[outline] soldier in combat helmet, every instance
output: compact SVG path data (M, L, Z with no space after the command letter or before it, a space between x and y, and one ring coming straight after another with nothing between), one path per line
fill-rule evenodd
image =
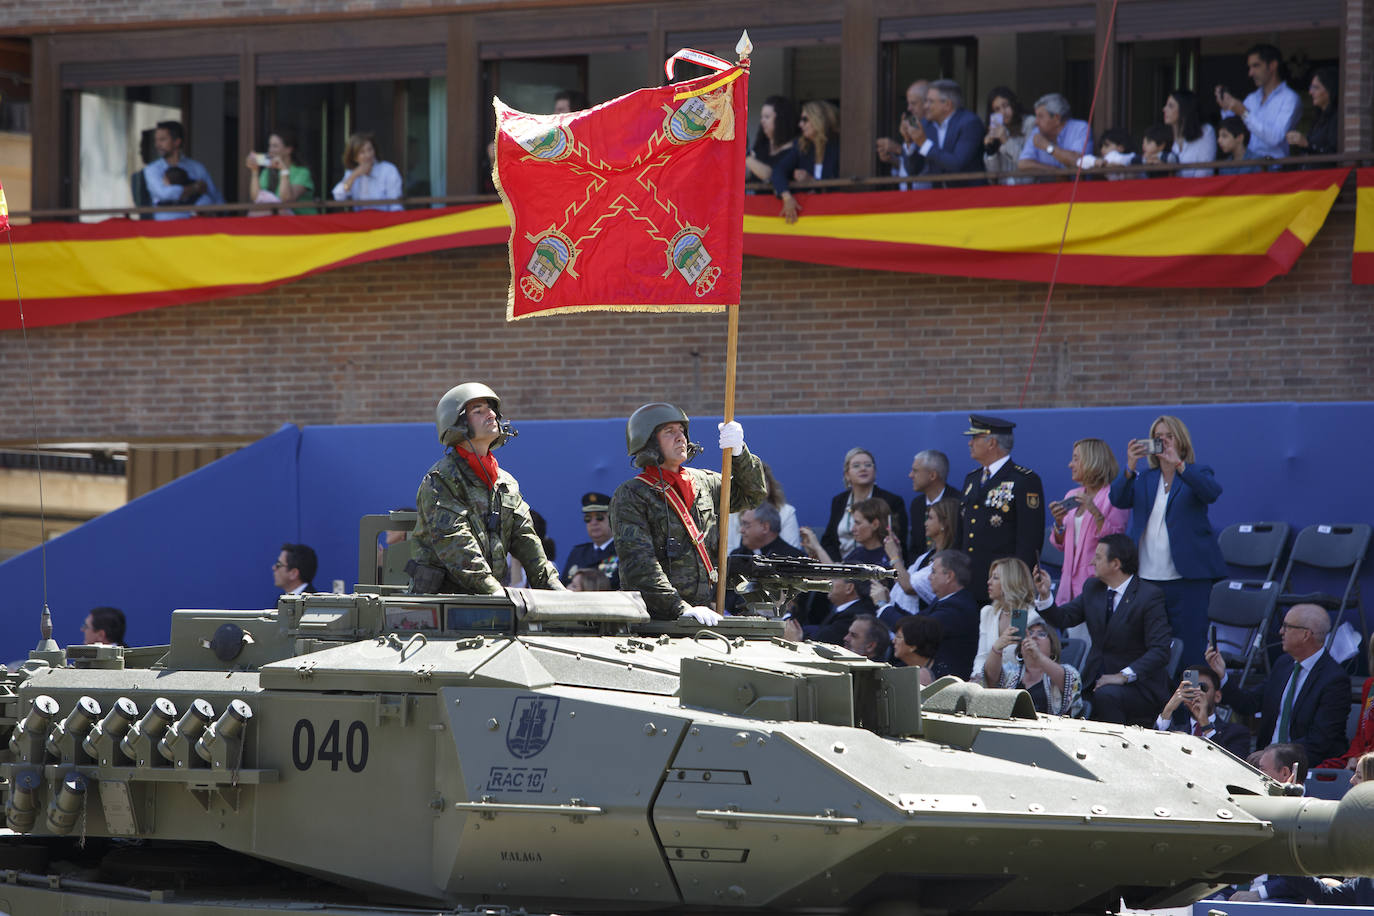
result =
M611 523L617 547L622 588L640 591L650 614L658 620L686 617L708 625L719 623L720 617L712 608L717 574L714 565L720 534L718 511L722 477L716 472L683 466L703 449L688 439L689 418L680 408L662 402L642 406L629 417L626 430L627 448L633 464L644 472L620 485L611 499ZM762 462L744 447L742 426L733 421L720 425L720 448L733 448L730 512L758 507L767 494Z
M514 477L500 468L491 452L517 434L502 417L499 397L485 384L469 381L446 392L436 406L436 424L439 441L449 450L424 476L416 496L418 520L412 536L413 558L406 568L411 577L410 593L499 594L511 555L526 569L531 587L563 590L557 571L546 556Z

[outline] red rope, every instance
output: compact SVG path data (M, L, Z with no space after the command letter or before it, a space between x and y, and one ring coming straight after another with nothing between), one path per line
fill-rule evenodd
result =
M1024 406L1049 310L1066 241L1068 228L1082 172L1081 165L1076 164L1065 221L1052 272L1023 387L1017 404L1018 410ZM1091 143L1091 129L1107 59L1107 50L1113 39L1115 17L1119 0L1114 0L1105 37L1087 120L1089 127L1087 143ZM1090 153L1092 149L1082 149L1079 156Z

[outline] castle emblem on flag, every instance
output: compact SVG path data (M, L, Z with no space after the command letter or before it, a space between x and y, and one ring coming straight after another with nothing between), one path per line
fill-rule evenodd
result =
M565 271L571 276L578 276L571 267L577 256L577 252L569 238L555 229L550 229L541 235L529 238L536 246L526 266L527 275L521 279L521 289L530 299L537 302L543 297L545 291L553 286Z
M696 295L701 297L711 290L722 273L720 268L712 264L712 258L705 246L703 237L706 231L689 225L679 232L672 240L668 248L667 254L670 266L663 276L668 277L675 268L689 284L693 284Z
M546 128L536 123L521 125L524 129L512 135L518 144L536 158L546 161L558 161L568 156L572 149L569 136L566 129L562 127Z
M708 106L704 97L696 96L684 101L676 111L669 109L670 113L665 119L663 129L668 140L673 144L682 145L701 139L707 135L718 118L716 113Z

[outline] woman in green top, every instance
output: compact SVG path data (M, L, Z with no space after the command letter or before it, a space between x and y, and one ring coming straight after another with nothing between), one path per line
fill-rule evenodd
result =
M280 129L270 134L267 154L249 152L245 163L251 175L249 188L255 188L253 200L257 202L278 202L289 203L299 199L313 203L315 196L315 188L308 168L293 161L296 139L294 133ZM290 212L298 214L317 214L318 208L308 205L293 207ZM288 211L251 211L250 215L267 215L271 212L284 213Z

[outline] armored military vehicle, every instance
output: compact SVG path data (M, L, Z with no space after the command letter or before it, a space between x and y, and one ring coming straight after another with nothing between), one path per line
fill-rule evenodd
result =
M833 646L786 642L777 619L733 617L710 629L651 620L637 594L510 591L495 597L407 596L377 585L367 594L282 596L275 610L177 610L169 645L148 649L44 644L0 686L3 798L10 833L0 838L0 911L28 916L69 913L187 916L233 912L410 914L520 908L530 911L1091 912L1181 904L1256 874L1374 874L1374 786L1359 786L1338 803L1299 797L1210 743L1188 736L1037 716L1025 692L986 690L948 678L921 689L916 671L875 663ZM375 578L375 529L363 529L360 579Z

